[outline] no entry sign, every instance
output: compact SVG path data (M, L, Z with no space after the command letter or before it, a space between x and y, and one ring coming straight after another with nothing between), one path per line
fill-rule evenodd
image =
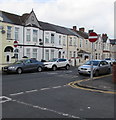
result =
M14 41L14 47L17 47L18 46L18 42L16 41Z
M89 35L89 40L90 42L94 42L98 39L98 35L94 32L91 32Z

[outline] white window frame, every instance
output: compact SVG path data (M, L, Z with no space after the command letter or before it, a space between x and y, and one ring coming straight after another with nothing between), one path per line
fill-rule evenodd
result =
M69 44L69 46L72 46L72 37L70 37Z
M33 42L37 42L38 38L38 30L33 30Z
M51 59L54 58L54 52L56 51L52 50L51 51Z
M69 57L72 58L72 51L69 52Z
M36 58L37 60L37 48L33 48L33 58Z
M26 41L29 42L31 41L31 30L29 29L27 29L26 34Z
M12 33L12 27L11 26L7 26L7 38L8 40L11 39Z
M45 52L45 60L49 60L49 49L46 49Z
M18 41L19 41L19 28L17 27L15 27L15 40Z
M59 35L59 45L61 45L61 35Z
M30 52L31 54L30 49L31 48L27 48L26 51L26 55L29 59L31 56Z
M45 43L49 43L49 33L45 33Z
M55 36L55 34L53 33L51 33L51 43L54 44Z
M63 36L63 46L66 46L66 38L67 37Z

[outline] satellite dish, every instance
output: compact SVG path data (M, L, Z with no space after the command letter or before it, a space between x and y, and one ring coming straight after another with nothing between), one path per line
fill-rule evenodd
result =
M1 33L4 34L5 34L5 30L2 30Z

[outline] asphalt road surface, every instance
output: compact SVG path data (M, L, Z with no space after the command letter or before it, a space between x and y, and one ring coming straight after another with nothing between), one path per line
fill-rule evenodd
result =
M5 118L78 118L82 120L89 118L114 118L114 95L112 94L99 93L80 89L78 88L73 88L67 84L69 83L78 80L83 80L81 79L89 78L89 76L80 76L77 72L77 68L72 68L69 70L65 70L65 69L54 71L33 72L20 74L3 74L2 79L2 96L0 96L0 104L2 104L2 117Z

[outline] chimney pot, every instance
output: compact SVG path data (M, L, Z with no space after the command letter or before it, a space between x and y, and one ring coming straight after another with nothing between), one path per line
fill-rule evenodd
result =
M89 30L88 33L91 33L95 30Z
M85 30L85 28L83 27L78 29L80 30L78 31L80 31L84 32Z
M77 27L75 26L73 26L73 30L76 31L77 31Z

